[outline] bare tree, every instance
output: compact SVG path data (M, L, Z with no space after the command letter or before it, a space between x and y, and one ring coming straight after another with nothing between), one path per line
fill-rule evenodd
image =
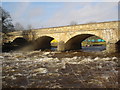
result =
M0 32L6 33L14 31L14 26L13 26L11 17L9 13L10 12L5 11L1 6L0 9L0 25L1 23L0 27L2 27L2 31L0 28Z
M28 30L31 30L32 29L32 25L30 23L27 27Z
M15 25L15 30L24 30L24 28L18 21Z
M77 25L77 22L75 21L71 21L70 25Z
M33 41L35 38L35 31L32 31L33 27L32 29L32 25L29 24L27 27L27 30L23 32L23 35L27 35L26 36L31 38Z

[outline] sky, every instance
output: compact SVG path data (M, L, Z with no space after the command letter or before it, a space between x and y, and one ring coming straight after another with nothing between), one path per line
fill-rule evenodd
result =
M99 0L92 0L96 2L51 2L33 2L33 1L31 2L28 0L26 2L22 2L18 0L18 1L16 0L16 2L9 2L6 0L2 2L2 6L5 10L9 12L12 18L14 26L16 24L14 23L19 23L25 27L26 29L28 25L30 25L35 29L48 27L52 27L61 26L69 25L72 23L70 22L75 22L78 24L80 24L92 22L99 22L110 21L114 21L118 20L118 4L117 0L115 1L117 2L109 2L106 0L106 2L97 2L97 1Z

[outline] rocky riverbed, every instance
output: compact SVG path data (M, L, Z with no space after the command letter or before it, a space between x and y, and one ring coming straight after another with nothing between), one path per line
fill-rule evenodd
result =
M2 87L5 88L53 88L118 88L118 74L119 68L118 62L120 59L120 55L119 53L115 54L108 54L96 52L84 52L78 51L74 52L72 51L66 52L46 51L33 51L31 52L16 52L4 53L0 53L0 59L2 62Z

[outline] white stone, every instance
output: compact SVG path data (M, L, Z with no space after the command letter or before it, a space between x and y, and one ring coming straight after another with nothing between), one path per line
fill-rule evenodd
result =
M43 55L47 55L51 53L50 52L47 52L43 53Z
M36 69L32 72L43 73L47 73L49 71L45 68L38 68Z
M2 56L0 56L0 59L4 59L4 57Z
M113 57L112 60L116 60L117 58L118 57Z
M76 56L71 59L77 59L79 57Z
M101 58L97 57L93 60L99 60Z
M17 77L11 76L11 77L14 81L16 78Z
M102 60L108 60L112 59L108 57L106 58L102 58Z

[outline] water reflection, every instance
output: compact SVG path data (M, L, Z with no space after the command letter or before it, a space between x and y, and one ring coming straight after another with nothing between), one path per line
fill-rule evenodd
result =
M106 49L106 46L91 46L87 47L83 46L82 49L82 51L89 51L87 52L94 51L102 51ZM57 49L57 47L52 47L51 49L52 51L56 51Z
M82 47L82 50L85 51L102 51L106 49L106 47L104 46L91 46L87 47Z

